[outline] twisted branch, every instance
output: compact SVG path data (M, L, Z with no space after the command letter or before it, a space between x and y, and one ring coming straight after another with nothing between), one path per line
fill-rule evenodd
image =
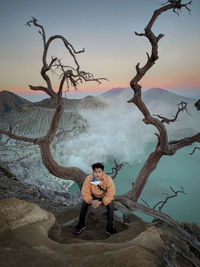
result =
M191 4L191 1L185 4L181 4L181 0L175 0L173 1L168 1L166 5L154 11L153 15L145 29L144 33L140 33L134 32L138 36L142 36L146 37L149 41L151 45L151 55L147 54L147 61L143 67L139 67L139 62L136 66L136 74L132 80L130 81L130 85L134 92L134 97L127 102L130 103L134 103L142 113L143 113L144 117L143 121L147 124L151 124L155 126L158 130L160 135L160 146L162 151L168 155L169 151L167 142L168 138L166 129L162 122L152 117L148 109L144 103L141 98L141 87L138 83L143 77L146 73L155 63L158 58L158 41L165 35L161 34L157 36L153 33L151 29L154 23L158 17L162 13L170 9L176 10L180 10L182 7L186 7Z
M166 200L159 201L155 206L154 204L153 209L157 209L156 208L159 204L160 206L158 209L160 212L164 206L170 198L172 198L176 197L179 193L186 194L188 194L184 192L184 189L181 185L181 190L176 191L170 186L171 191L175 194L171 195L167 194L169 193L162 193L163 195L167 195L165 199ZM141 201L145 203L146 206L150 207L148 203L143 199L141 197Z
M80 71L80 67L78 63L77 68L71 67L73 66L65 65L63 64L60 59L57 59L55 63L51 66L55 68L54 72L55 71L57 70L61 71L61 74L58 76L62 79L60 83L60 87L64 85L62 84L66 81L68 90L70 85L76 90L78 90L77 87L77 86L79 83L83 83L83 81L87 82L94 81L99 83L100 84L101 84L101 80L108 80L105 78L95 78L92 73L83 71Z
M196 150L200 150L200 147L195 147L191 153L189 154L192 155L193 155Z
M170 186L171 191L175 194L171 195L167 194L169 193L163 193L163 195L165 194L168 196L164 199L166 200L160 201L152 208L154 209L159 205L160 205L158 209L160 212L164 206L165 204L166 206L167 201L171 198L173 198L177 196L179 194L177 193L188 194L184 192L184 189L181 185L181 190L176 191Z
M0 129L0 134L3 134L9 137L9 138L13 138L11 139L27 142L34 143L34 144L36 143L38 139L36 138L30 138L22 136L19 136L12 133L12 130L6 131L4 131Z
M127 163L128 165L128 162L124 162L118 163L116 159L114 158L113 160L115 167L112 167L112 172L110 173L106 173L113 176L110 177L113 179L115 179L122 167L126 165Z
M139 173L135 181L131 190L124 195L134 201L137 201L150 175L156 167L159 161L163 155L172 155L179 149L183 147L191 144L200 141L199 137L200 133L191 137L186 138L176 141L168 142L168 135L167 130L164 123L169 123L175 121L181 111L187 111L185 102L180 103L177 113L173 119L169 119L163 116L157 115L158 118L154 118L145 104L142 99L141 86L138 82L140 81L147 72L155 63L158 58L158 43L164 35L162 33L156 36L152 31L152 27L159 15L166 11L171 9L177 13L182 9L180 8L185 8L189 11L191 10L187 7L192 3L192 0L182 5L182 0L175 0L171 1L167 1L167 3L159 9L155 10L149 22L145 28L143 33L139 33L135 32L136 35L142 37L146 37L151 45L151 54L147 54L147 59L146 63L142 67L138 62L135 67L136 71L135 76L130 80L130 85L134 92L133 97L127 102L135 104L140 111L144 115L143 122L148 125L152 125L159 131L156 134L158 141L154 152L151 153L148 158L143 167Z
M198 142L200 143L200 132L190 137L188 137L178 140L174 141L170 141L169 143L169 147L172 154L173 154L178 150L186 146L192 145L193 143Z
M47 87L41 86L37 86L29 85L31 90L38 90L43 91L49 95L52 98L56 99L62 95L63 87L66 80L68 88L70 83L70 85L77 89L78 82L84 82L93 81L101 83L101 80L108 80L104 78L95 78L92 73L87 72L80 70L80 66L76 57L76 54L79 54L85 52L85 49L80 50L76 51L72 44L68 42L68 40L61 35L57 35L51 36L47 41L45 31L42 25L40 25L35 17L31 17L33 18L27 22L25 25L31 27L32 25L39 28L39 32L42 36L44 47L42 59L43 59L43 65L41 69L41 75L46 82ZM47 60L47 55L50 44L56 39L60 39L71 56L72 57L76 67L74 68L70 67L70 69L63 65L60 60L55 57L51 57L51 61L48 65ZM62 71L60 84L59 87L58 94L53 90L52 86L51 81L47 73L50 70L55 66Z
M186 111L190 116L189 111L188 113L186 106L187 108L187 103L183 101L182 102L178 104L178 109L173 119L169 119L160 115L157 115L153 114L153 116L157 116L160 120L161 118L161 122L164 123L170 124L168 123L172 122L175 122L177 119L180 112L183 111L181 112Z
M63 167L58 164L53 158L51 152L51 144L56 134L63 111L62 95L63 87L66 80L67 84L70 81L75 88L80 80L89 81L95 81L100 83L100 80L95 78L91 73L85 72L80 70L80 66L77 59L75 55L84 52L84 49L77 51L74 48L71 43L68 42L67 39L60 35L56 35L52 36L47 40L44 28L40 25L35 17L31 17L33 18L27 22L25 26L34 26L39 29L39 33L42 37L44 47L42 59L43 65L40 72L47 85L46 87L42 86L37 86L29 85L30 89L37 91L42 91L49 95L52 98L56 100L56 109L48 131L46 135L42 137L34 138L35 139L16 135L12 132L12 128L8 131L4 131L0 130L0 134L4 134L11 138L22 141L29 142L39 145L41 151L42 159L43 163L50 173L60 178L64 179L68 179L76 181L80 188L81 188L84 181L87 175L80 169L76 167ZM47 63L47 55L50 44L57 39L61 39L63 42L67 50L72 57L75 64L75 68L71 68L65 69L61 62L56 57L52 57L49 63ZM60 85L57 92L52 88L52 84L47 72L52 69L57 61L62 70L62 75L59 77L61 78Z

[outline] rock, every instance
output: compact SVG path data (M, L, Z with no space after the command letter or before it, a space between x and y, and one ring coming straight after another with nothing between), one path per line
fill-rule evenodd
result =
M156 252L154 253L158 253L159 250L162 250L160 251L161 255L163 252L162 248L164 244L163 240L161 239L160 234L157 228L153 226L149 227L148 226L147 230L141 233L132 241L133 243L150 250Z
M9 230L13 230L20 227L24 226L28 224L37 223L39 222L39 224L46 228L47 232L51 226L55 223L55 216L51 213L40 208L38 205L14 198L7 198L9 199L4 199L0 201L0 213L1 223L3 220L4 229L5 227L5 221Z
M73 227L58 232L61 238L60 242L54 238L53 241L50 233L55 220L54 215L40 208L35 204L13 198L8 199L4 199L0 201L0 263L1 267L28 266L64 266L69 266L73 267L86 266L90 267L95 266L113 266L118 267L122 266L133 267L151 267L166 266L163 257L163 241L162 237L163 233L162 229L158 229L150 224L142 222L139 220L132 224L127 225L123 230L110 237L105 236L105 238L100 240L83 240L81 236L91 230L104 234L103 233L105 225L98 224L95 216L88 218L87 224L88 226L80 236L72 236ZM66 216L63 220L70 220L79 213L80 207L68 207L64 213ZM185 267L191 265L178 259L177 266ZM57 227L61 223L61 218L58 217ZM173 238L172 232L169 238ZM106 219L101 217L102 221ZM62 238L65 234L65 239Z
M70 204L77 203L77 202L70 201L71 197L68 193L64 192L66 197L65 202L57 202L55 201L56 193L58 192L52 192L52 199L46 196L49 194L44 194L35 186L24 183L20 181L14 176L6 170L4 169L0 166L0 199L12 198L16 198L39 204L40 207L44 208L49 211L53 212L61 210Z

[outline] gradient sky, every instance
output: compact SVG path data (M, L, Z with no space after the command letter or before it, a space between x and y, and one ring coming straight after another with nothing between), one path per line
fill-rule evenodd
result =
M106 77L110 81L105 81L100 85L93 82L79 87L82 92L91 91L102 91L117 87L129 87L129 83L135 72L135 65L139 62L144 63L146 59L146 51L149 51L150 46L146 38L134 36L134 31L142 32L147 23L152 15L154 9L159 8L162 3L167 2L163 0L83 0L45 0L41 1L17 0L1 1L0 18L0 30L1 34L0 49L0 90L9 90L15 93L32 93L27 84L38 85L45 85L40 75L42 48L42 41L37 29L24 26L29 19L34 15L45 28L47 37L51 35L58 34L65 36L68 41L72 43L77 50L85 48L86 52L77 56L83 70L92 72L97 77ZM159 17L153 29L156 34L162 33L166 36L159 43L159 60L141 82L144 88L159 87L167 89L189 89L200 88L200 0L193 0L191 15L183 9L179 17L170 10ZM49 51L49 55L60 56L67 65L71 62L69 57L60 40L56 41ZM53 77L55 88L59 85Z

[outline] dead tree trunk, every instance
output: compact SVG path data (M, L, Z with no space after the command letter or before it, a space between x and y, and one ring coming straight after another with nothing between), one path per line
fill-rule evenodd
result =
M163 154L160 151L156 150L155 151L151 153L138 175L135 181L131 190L126 194L128 198L132 200L133 201L137 202L138 199L142 192L143 188L144 188L151 173L156 169L157 165Z
M39 143L39 145L40 149L43 163L50 173L59 178L67 180L71 180L75 181L78 185L81 190L81 188L83 183L86 177L87 176L85 172L84 172L80 169L76 167L65 167L61 166L53 159L50 148L51 143L44 141L43 141Z
M187 104L182 102L174 118L170 119L157 115L158 119L152 116L150 112L145 104L142 100L142 96L141 87L138 83L152 66L153 66L158 58L158 42L164 35L160 33L157 37L152 31L152 27L159 15L168 10L172 9L174 12L179 14L182 8L186 8L190 13L190 9L188 7L192 1L190 1L183 5L181 0L175 0L173 1L167 1L167 3L159 9L155 10L148 24L145 28L143 33L134 32L138 36L146 37L151 45L151 54L147 53L147 60L143 67L140 67L140 62L136 66L136 74L132 80L130 81L130 85L134 92L133 97L127 102L135 104L144 116L143 120L145 124L151 124L157 129L158 133L156 133L158 140L157 146L154 152L151 153L141 170L137 177L136 181L132 183L133 187L125 196L134 201L137 201L152 171L156 168L159 161L163 155L171 155L175 154L177 150L185 146L190 145L195 142L200 142L200 132L192 137L185 138L181 140L168 142L168 136L167 131L164 123L170 123L176 121L180 112L186 110Z
M45 136L36 138L30 138L22 136L18 136L13 133L11 128L9 131L4 131L0 130L0 134L4 134L11 138L25 142L29 142L34 144L39 145L41 153L43 163L50 173L60 178L68 180L73 180L79 185L80 189L87 175L80 169L76 167L64 167L59 165L53 158L51 152L51 144L56 134L60 121L63 112L62 95L64 83L69 87L70 85L76 89L79 83L93 81L101 83L101 80L105 80L105 78L95 78L91 73L87 72L81 70L76 55L84 52L84 50L76 51L72 45L61 35L56 35L52 36L47 40L45 32L43 26L39 24L36 18L32 17L32 19L27 22L27 26L31 27L32 26L39 28L39 32L42 37L44 49L42 59L43 65L40 72L42 77L46 83L46 87L42 86L37 86L29 85L30 89L36 91L43 91L56 101L56 108L51 124L47 133ZM74 61L75 66L65 66L60 60L53 56L50 62L51 63L47 63L47 54L51 43L56 39L60 39L63 43L66 49L69 53ZM58 91L53 90L51 80L47 72L54 69L54 68L60 71L60 75L61 79L59 86Z
M30 89L43 91L56 101L56 110L49 129L47 133L44 137L39 137L34 139L25 137L17 136L13 134L11 129L7 132L0 130L0 134L4 134L15 139L36 144L40 147L43 162L47 169L54 175L63 179L67 179L74 180L81 187L86 175L83 171L75 167L62 167L54 160L51 154L51 144L56 133L63 110L62 101L62 95L64 83L66 82L68 86L72 85L75 89L79 83L85 81L96 81L100 83L103 78L94 78L92 74L81 70L76 55L84 52L84 50L76 51L72 45L61 35L56 35L52 36L47 40L43 26L38 23L37 19L33 17L30 21L27 22L27 26L34 26L39 29L39 32L42 37L44 49L42 59L43 65L41 69L41 75L46 83L46 86L37 86L29 85ZM152 27L158 16L164 12L171 9L177 14L183 7L190 11L188 7L192 1L191 1L183 5L181 0L176 0L172 1L169 1L162 7L154 11L153 15L150 20L143 33L139 33L135 32L136 35L146 37L149 41L151 45L151 54L147 54L147 60L142 68L139 63L136 66L136 74L130 83L131 87L134 92L134 96L127 102L134 103L144 116L144 123L153 125L157 129L158 133L156 133L158 140L155 151L150 154L146 162L137 177L130 191L123 195L131 200L137 201L150 175L155 169L159 161L163 155L172 155L179 149L185 146L190 145L195 142L200 142L200 133L198 133L194 136L175 141L168 141L168 135L164 123L170 123L176 120L180 111L186 110L186 106L182 107L178 111L173 120L168 119L162 116L157 115L158 118L153 117L145 104L142 100L141 86L138 83L146 73L155 63L158 58L158 42L164 35L160 33L157 37L152 31ZM47 61L47 55L49 47L54 40L59 39L63 42L66 49L72 57L74 61L75 67L65 66L60 60L53 56L49 64ZM54 68L58 69L61 73L60 75L61 79L58 91L53 90L51 81L47 71L53 70Z
M100 83L103 78L94 78L92 74L81 70L77 60L76 55L84 52L84 49L80 51L76 51L72 45L61 35L56 35L52 36L47 40L43 26L39 24L37 20L33 17L27 24L29 26L34 26L38 28L43 40L44 49L42 59L43 65L41 69L41 75L46 83L46 87L42 86L37 86L29 85L30 89L43 91L56 101L56 110L49 129L45 136L36 138L29 138L16 135L12 133L12 129L5 131L0 130L0 134L4 134L14 139L33 143L39 145L41 152L43 162L47 169L54 175L63 179L67 179L74 180L81 187L86 175L83 171L75 167L61 167L53 158L51 152L51 144L56 133L63 110L62 101L62 94L65 81L69 87L70 85L76 88L79 83L85 81L96 81ZM175 121L178 116L179 111L174 119L172 120L159 116L156 118L151 115L141 96L141 87L138 83L146 73L155 63L158 58L158 42L165 35L161 34L155 36L151 29L158 16L164 12L171 9L177 14L183 7L190 11L188 7L192 1L182 5L182 0L169 1L162 7L154 11L153 15L143 33L136 33L136 35L146 37L149 41L151 45L151 55L147 54L147 61L142 68L139 63L136 66L136 76L131 80L130 85L134 92L134 96L127 102L134 103L144 116L144 123L153 125L157 129L158 133L156 133L158 140L155 151L151 153L146 161L130 191L121 196L117 196L118 206L119 210L126 211L138 210L145 213L162 220L182 232L188 242L200 252L200 244L190 236L183 232L174 220L167 215L140 204L136 203L150 175L155 169L159 161L163 155L173 155L178 150L184 147L200 141L200 132L193 136L169 142L166 128L164 123L169 123ZM56 39L60 39L63 43L66 49L72 57L74 61L75 67L67 66L63 65L61 61L54 57L47 64L47 54L49 46ZM61 80L57 93L52 87L51 81L48 75L48 71L54 68L59 69L61 73ZM118 168L115 171L117 174Z

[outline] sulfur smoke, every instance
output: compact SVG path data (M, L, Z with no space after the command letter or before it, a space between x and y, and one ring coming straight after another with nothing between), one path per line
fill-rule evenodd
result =
M109 101L107 107L103 109L89 110L81 110L80 113L83 118L87 119L89 127L87 131L78 136L68 138L57 144L56 151L56 158L63 166L76 166L82 169L87 173L89 173L91 169L91 165L95 162L101 162L105 163L112 157L113 157L120 161L127 161L131 164L140 162L145 160L147 156L147 149L149 145L154 146L156 145L156 137L153 133L158 132L153 126L144 124L142 120L143 116L139 110L134 105L115 99L115 101ZM198 114L190 104L189 106L190 115L186 113L180 114L179 118L175 123L167 125L169 136L169 140L177 139L192 135L199 131L200 129L198 121L199 119L199 112ZM173 117L177 110L177 106L170 103L166 100L165 102L161 101L157 102L153 101L148 102L148 106L152 114L158 114L166 116L170 118Z

